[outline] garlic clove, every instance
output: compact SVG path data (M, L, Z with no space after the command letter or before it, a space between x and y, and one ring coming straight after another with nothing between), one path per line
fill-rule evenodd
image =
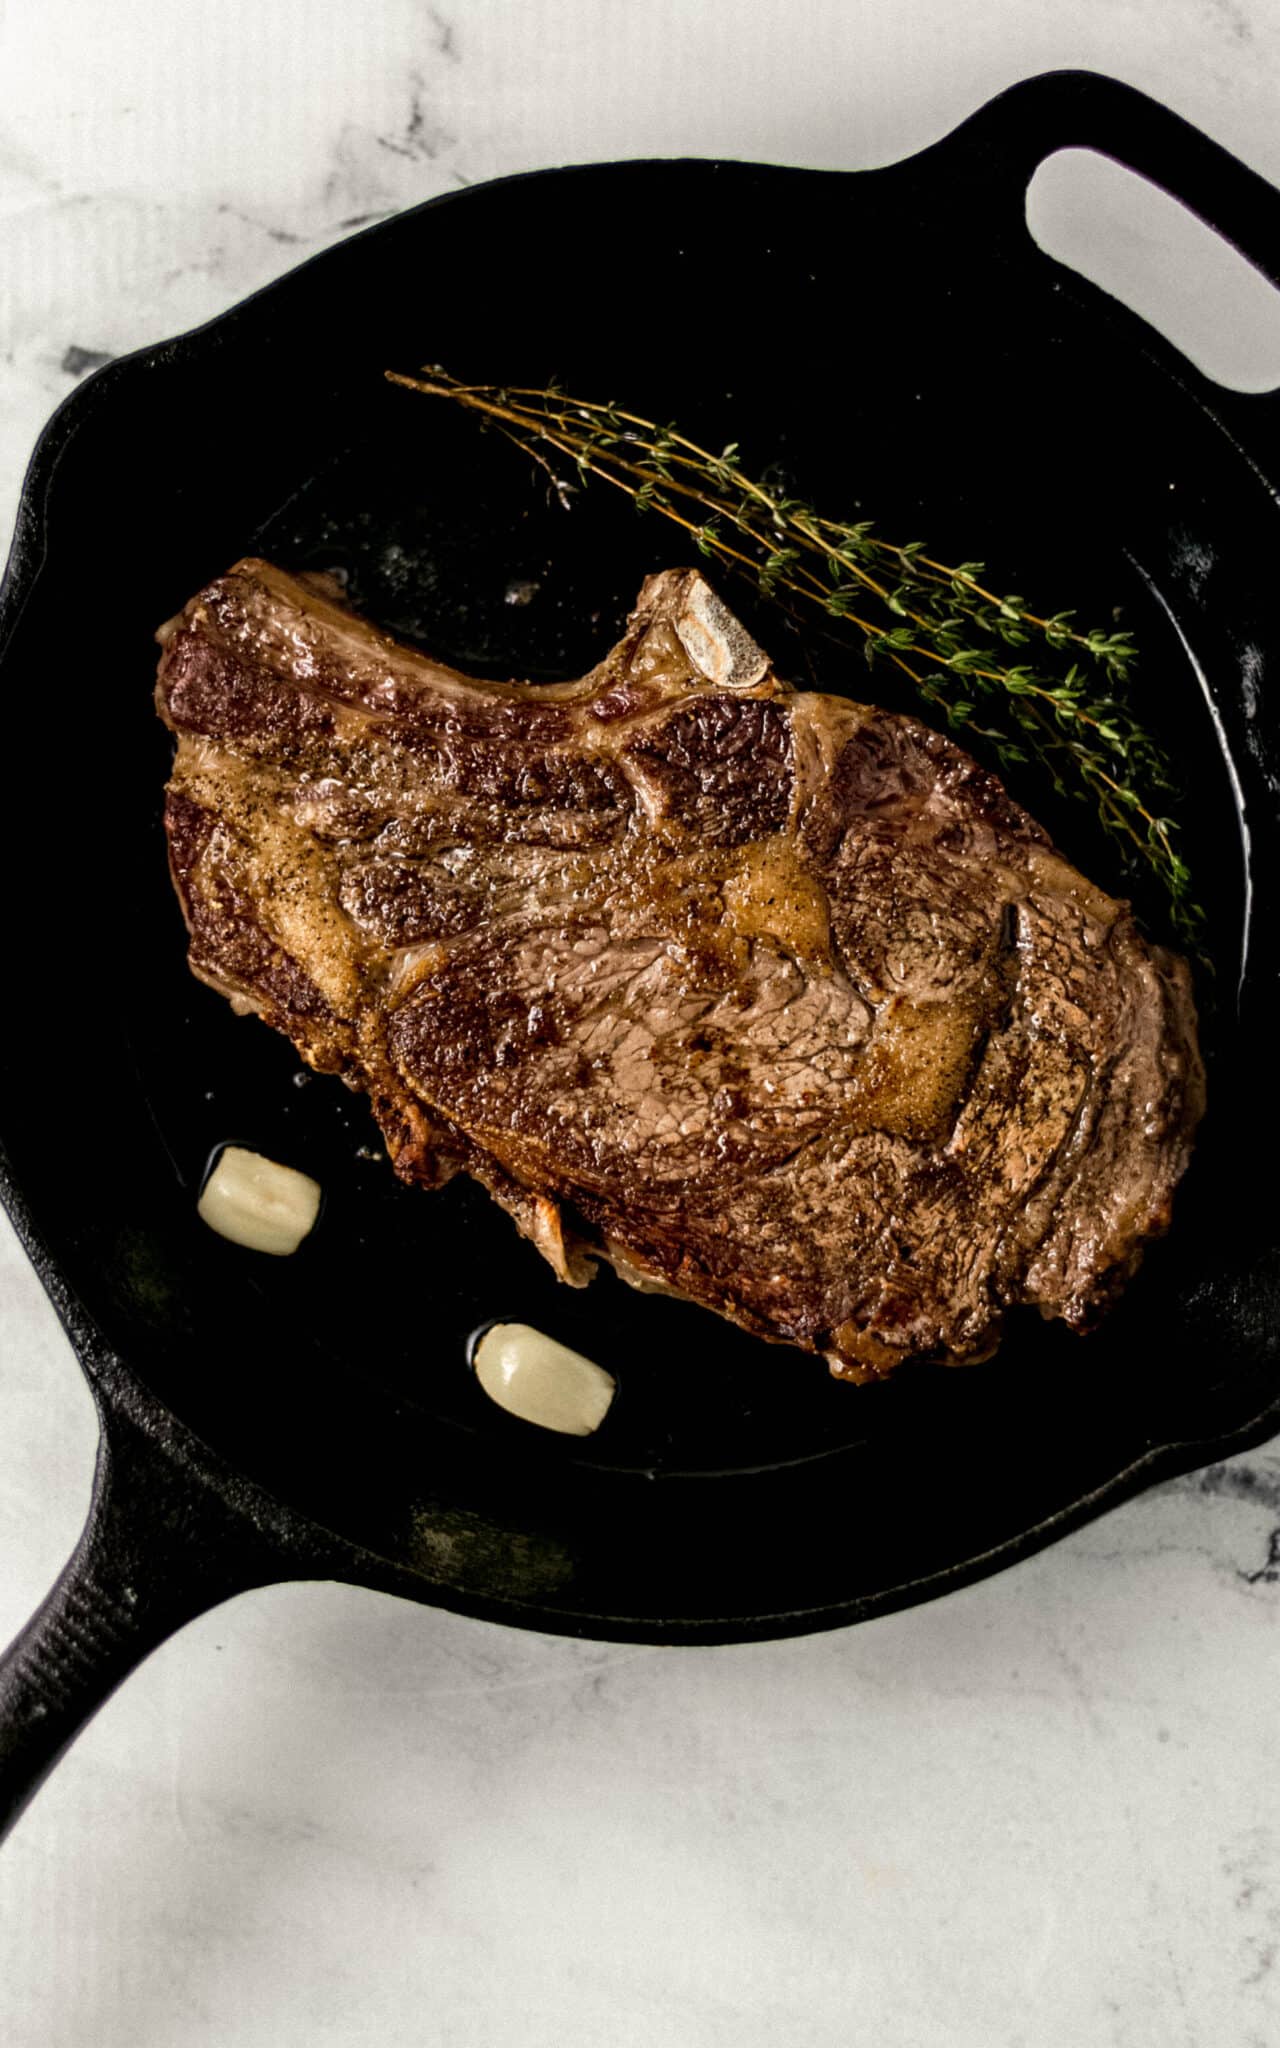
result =
M316 1223L321 1199L321 1186L305 1174L240 1146L224 1147L200 1194L196 1211L208 1227L240 1246L275 1256L286 1256L295 1252Z
M524 1420L563 1434L590 1436L603 1422L617 1389L613 1377L598 1364L529 1325L521 1323L498 1323L486 1331L476 1346L473 1361L476 1376L483 1390L496 1404Z

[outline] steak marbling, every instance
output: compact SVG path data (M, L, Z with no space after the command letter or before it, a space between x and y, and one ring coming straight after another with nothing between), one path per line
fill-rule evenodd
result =
M909 1355L970 1360L992 1350L1010 1304L1087 1326L1167 1221L1203 1097L1189 979L1184 963L1144 940L1129 910L1076 873L1000 785L951 742L908 718L787 686L696 571L650 577L621 642L582 680L551 686L477 682L399 644L352 615L333 584L246 559L198 594L161 633L158 708L179 742L164 815L195 973L290 1037L304 1060L367 1091L398 1174L428 1187L463 1169L485 1184L566 1281L581 1283L601 1256L629 1278L703 1303L763 1337L812 1348L850 1379L880 1376Z

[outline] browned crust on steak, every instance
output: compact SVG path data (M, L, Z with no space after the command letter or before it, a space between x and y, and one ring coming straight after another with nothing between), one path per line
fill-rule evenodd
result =
M404 647L352 615L328 585L248 559L197 595L163 631L156 703L179 741L165 809L171 864L198 975L290 1037L304 1060L367 1091L398 1173L428 1186L464 1169L489 1188L565 1279L580 1283L603 1256L628 1278L700 1301L762 1336L823 1352L849 1378L877 1377L908 1356L964 1359L990 1353L1007 1307L1022 1301L1087 1328L1167 1221L1204 1096L1186 964L1143 939L1129 910L1074 872L1001 786L950 741L906 718L785 686L695 571L649 578L623 639L587 677L555 686L479 683Z

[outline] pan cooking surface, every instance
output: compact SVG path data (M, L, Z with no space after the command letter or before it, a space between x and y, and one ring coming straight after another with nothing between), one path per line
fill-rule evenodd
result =
M921 1368L904 1388L857 1390L832 1381L822 1360L754 1339L703 1309L634 1293L605 1268L587 1291L565 1288L482 1190L461 1179L442 1191L404 1190L392 1178L367 1106L335 1080L307 1075L290 1049L209 991L190 987L172 963L166 1002L136 1011L130 1027L150 1106L189 1192L214 1144L233 1137L315 1173L326 1189L326 1217L306 1254L285 1264L214 1245L210 1262L256 1298L255 1321L281 1316L316 1349L318 1374L351 1369L378 1379L415 1414L535 1455L536 1433L498 1418L465 1369L470 1332L496 1318L530 1321L599 1359L620 1377L621 1395L603 1433L588 1446L553 1452L630 1471L715 1473L787 1464L879 1438L901 1424L929 1430L941 1373ZM244 544L289 567L337 570L358 610L466 671L554 679L583 672L616 638L644 573L680 557L680 535L597 488L566 514L532 465L469 418L390 392L366 440L329 456ZM1170 708L1158 714L1210 767L1197 801L1198 870L1217 884L1226 929L1240 918L1230 783L1192 667L1130 566L1117 558L1080 565L1076 581L1110 578L1112 610L1139 627ZM827 646L721 578L729 600L745 604L764 643L790 652L792 672L849 694L881 690L854 647ZM1112 1347L1104 1337L1087 1344L1020 1314L988 1383L1026 1372L1088 1382ZM1091 843L1090 819L1061 810L1061 829L1111 886L1123 888L1111 847ZM899 510L908 532L951 524L944 480L924 477L918 503ZM1060 537L1043 536L1028 584L1061 595ZM177 997L190 1020L181 1034L154 1025ZM1031 769L1019 795L1053 801ZM1015 550L1011 535L986 531L981 546ZM159 902L155 921L177 933L176 915ZM980 1402L970 1370L958 1397ZM860 477L868 504L876 501L874 474Z
M847 1618L981 1568L1130 1488L1166 1448L1266 1430L1274 1393L1268 1227L1244 1200L1240 1086L1254 1043L1237 991L1271 966L1243 943L1251 894L1256 938L1269 897L1268 736L1256 684L1277 638L1270 579L1276 512L1263 472L1144 329L1056 269L1017 227L949 268L944 213L964 159L962 135L912 164L858 178L681 163L598 168L489 187L358 237L195 337L96 377L60 416L41 489L46 550L4 656L35 754L48 742L32 685L72 605L93 641L57 786L68 829L51 889L23 899L28 954L65 993L6 1085L2 1122L14 1172L55 1262L144 1387L218 1450L298 1509L423 1572L423 1596L604 1632L748 1633ZM1107 1324L1087 1341L1019 1313L996 1360L959 1373L914 1367L867 1391L831 1382L823 1361L749 1338L704 1310L630 1291L605 1270L586 1291L565 1289L484 1193L462 1179L432 1194L395 1183L364 1099L301 1069L289 1045L190 978L158 820L170 744L150 709L154 627L240 553L341 572L357 610L466 671L543 680L582 673L613 642L645 572L681 560L676 534L598 487L566 513L525 458L451 409L383 386L380 370L431 358L463 374L612 395L776 472L820 504L956 558L982 556L1005 588L1138 633L1141 713L1187 770L1186 849L1208 910L1214 971L1202 977L1210 1114L1174 1223ZM470 1336L503 1316L534 1323L615 1372L620 1396L595 1439L556 1440L493 1409L468 1372ZM194 1201L211 1151L236 1140L316 1174L326 1193L320 1227L293 1260L257 1259L204 1231ZM842 251L856 243L871 274L927 199L941 225L932 319L882 305L851 321ZM861 662L722 581L723 592L793 681L915 709ZM1111 848L1031 773L1010 787L1087 873L1126 894ZM661 278L638 308L631 270L585 287L571 252L594 239L637 249L655 218L668 223ZM115 479L111 531L131 536L126 561L101 526L102 475ZM732 288L707 304L707 250ZM46 915L49 900L74 905L69 934ZM1136 899L1159 936L1162 906Z

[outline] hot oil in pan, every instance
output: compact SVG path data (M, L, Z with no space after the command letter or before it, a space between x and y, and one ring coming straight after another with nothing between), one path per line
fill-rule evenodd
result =
M888 1387L859 1390L831 1381L821 1360L752 1339L703 1309L634 1293L605 1269L586 1291L566 1289L483 1191L461 1178L439 1192L408 1190L394 1181L366 1103L329 1078L302 1076L291 1048L255 1022L235 1019L221 998L188 983L184 1059L149 1062L151 1107L191 1199L211 1148L235 1138L315 1174L326 1190L325 1216L315 1237L294 1259L266 1261L210 1240L198 1254L241 1301L268 1370L281 1345L302 1342L314 1364L317 1398L330 1376L376 1378L403 1402L407 1428L459 1430L491 1442L495 1458L581 1461L641 1473L746 1471L811 1459L854 1443L945 1434L962 1410L969 1428L1029 1397L1043 1410L1078 1401L1096 1379L1116 1401L1118 1375L1140 1403L1145 1379L1128 1354L1170 1267L1161 1250L1104 1331L1083 1343L1031 1316L1015 1316L997 1360L965 1372L907 1369ZM388 476L383 424L312 477L249 544L288 567L339 570L357 609L467 671L540 680L581 673L612 643L645 572L679 559L666 529L601 496L587 518L568 518L502 443L477 439L470 421L431 413L430 463L406 459ZM555 1439L495 1411L471 1379L466 1348L476 1328L503 1316L532 1323L600 1362L619 1379L619 1395L597 1438ZM1207 717L1176 637L1151 591L1112 552L1092 580L1121 593L1154 674L1170 743L1206 759ZM1238 844L1227 776L1200 776L1190 854L1218 925L1239 906ZM854 695L889 695L864 667L729 593L785 673ZM1117 887L1109 852L1078 811L1017 789L1084 869ZM929 508L894 502L888 477L868 480L906 532L920 526ZM1010 585L1036 587L1010 528ZM971 511L960 500L942 510L959 531ZM1042 532L1038 542L1054 560L1061 536Z

